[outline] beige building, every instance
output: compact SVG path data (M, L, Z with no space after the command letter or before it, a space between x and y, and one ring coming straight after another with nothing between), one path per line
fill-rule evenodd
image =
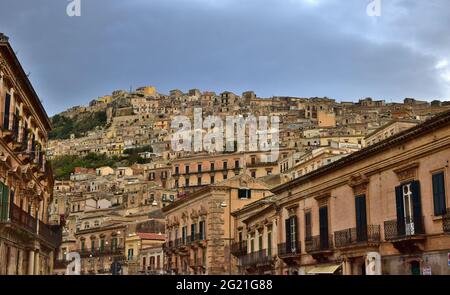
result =
M230 213L248 204L271 194L268 187L260 181L245 174L233 177L220 183L210 185L183 198L178 200L172 205L163 208L166 218L166 231L167 239L165 245L165 267L167 271L179 274L228 274L237 273L236 264L230 250L235 233L234 221Z
M450 112L445 112L422 124L407 130L306 175L271 190L276 195L265 203L254 204L234 213L236 220L235 239L245 245L245 251L238 251L236 255L239 259L238 265L243 273L314 274L328 273L357 274L420 274L425 271L435 274L449 274L448 263L448 252L450 248L450 216L448 212L450 184L448 161L450 157ZM260 262L251 264L252 260L251 256ZM251 243L251 239L258 239L258 243Z
M53 173L51 168L46 162L45 149L47 145L48 133L51 127L46 113L35 91L8 41L8 37L0 33L0 275L11 274L52 274L54 253L60 242L61 236L59 227L53 227L49 225L48 212L48 206L53 194Z
M398 120L393 120L377 129L371 133L365 138L365 142L366 146L370 146L386 139L403 131L413 127L419 124L419 121L408 120L404 120L396 119Z

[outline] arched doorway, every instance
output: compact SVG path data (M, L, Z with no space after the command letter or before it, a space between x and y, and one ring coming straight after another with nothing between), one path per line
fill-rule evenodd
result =
M411 267L411 275L419 275L421 274L420 267L420 262L418 261L413 261L410 263Z

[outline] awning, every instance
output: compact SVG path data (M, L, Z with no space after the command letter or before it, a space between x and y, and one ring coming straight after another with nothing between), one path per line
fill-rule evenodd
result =
M319 266L315 267L309 271L308 270L307 274L334 274L342 265L343 264L339 264L337 265L333 265Z

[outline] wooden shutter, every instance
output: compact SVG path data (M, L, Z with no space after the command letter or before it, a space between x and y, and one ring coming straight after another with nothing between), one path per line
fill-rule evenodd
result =
M7 217L6 218L5 208L7 208L7 203L5 199L5 197L3 193L3 183L0 182L0 221L6 221Z
M291 231L290 220L289 218L285 220L285 227L286 245L286 251L289 252L291 251L291 237L290 233Z
M356 237L358 241L363 241L367 240L367 225L366 204L366 196L364 195L360 195L362 196L357 196L355 199L356 221L356 231L357 237Z
M445 191L444 173L439 173L432 175L433 191L434 213L435 216L439 216L445 214L446 212Z
M4 129L9 129L9 118L10 106L11 98L10 94L7 93L5 99L4 117L4 121L3 123Z
M324 206L319 209L319 213L320 233L320 245L321 249L327 249L329 245L328 236L328 207Z
M404 235L405 233L405 221L404 208L403 197L402 186L399 186L395 188L396 194L396 201L397 221L397 234L400 235Z
M424 233L423 230L422 208L421 204L420 181L413 181L411 185L413 196L413 207L414 223L415 233L418 234Z

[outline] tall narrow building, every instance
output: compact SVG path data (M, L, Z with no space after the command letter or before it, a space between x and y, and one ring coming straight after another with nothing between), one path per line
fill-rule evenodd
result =
M51 127L49 119L39 99L5 35L0 32L0 275L7 274L52 274L54 252L61 239L59 229L53 227L48 224L48 212L47 208L49 201L52 197L53 183L52 171L45 158L45 149L48 138L48 133Z

